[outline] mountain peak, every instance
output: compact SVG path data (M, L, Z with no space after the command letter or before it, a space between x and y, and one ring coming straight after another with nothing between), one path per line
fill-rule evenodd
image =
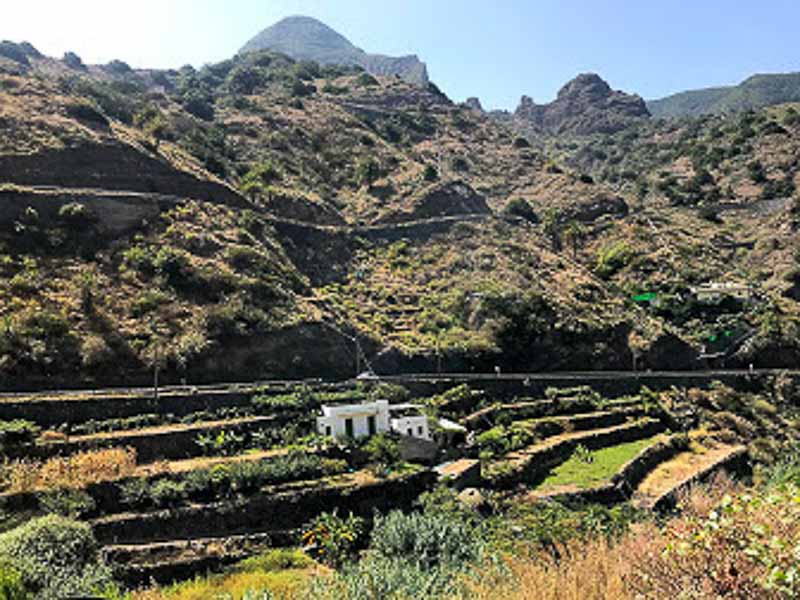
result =
M558 98L561 99L583 95L600 98L607 97L611 95L613 91L609 84L597 74L593 73L585 73L579 75L562 87L558 94Z
M312 17L298 15L285 18L264 30L245 44L239 52L243 53L264 50L270 50L282 53L296 60L310 60L324 64L351 65L361 66L373 75L399 75L408 81L423 86L429 84L426 66L416 56L392 57L367 53L354 45L345 37L324 23Z

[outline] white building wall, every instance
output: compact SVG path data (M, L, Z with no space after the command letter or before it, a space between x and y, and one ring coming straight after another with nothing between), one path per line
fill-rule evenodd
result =
M352 421L354 439L362 438L370 435L369 422L370 416L375 419L376 433L384 433L390 431L388 401L379 401L360 405L334 406L326 406L322 408L323 415L317 418L317 430L320 435L330 436L339 439L347 436L347 426L348 420Z
M431 441L431 436L427 417L423 415L418 416L404 417L391 419L391 429L398 434Z

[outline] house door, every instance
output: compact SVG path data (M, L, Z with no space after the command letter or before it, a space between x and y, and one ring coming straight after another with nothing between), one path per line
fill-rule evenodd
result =
M345 419L345 433L347 437L352 438L354 437L354 423L352 418L349 418Z
M377 432L377 428L376 417L374 416L369 416L367 422L369 435L372 436L376 434Z

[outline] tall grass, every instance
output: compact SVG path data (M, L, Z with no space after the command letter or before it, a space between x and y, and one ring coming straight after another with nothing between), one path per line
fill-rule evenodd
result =
M136 451L130 448L112 448L101 450L82 452L69 457L56 457L43 462L39 461L23 460L8 463L2 467L2 477L5 491L12 493L20 493L61 489L81 489L93 483L116 480L133 475L136 468Z

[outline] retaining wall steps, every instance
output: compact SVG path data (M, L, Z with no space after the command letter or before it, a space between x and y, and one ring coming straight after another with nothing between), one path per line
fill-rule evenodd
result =
M665 426L659 419L645 418L637 421L600 429L563 434L550 438L522 450L510 453L502 459L487 466L483 473L484 477L493 487L508 488L524 482L536 484L556 466L568 460L576 448L581 445L593 450L646 438L664 431Z
M638 508L661 511L674 507L681 492L688 490L691 486L702 482L718 471L729 469L739 471L747 468L747 447L740 445L719 445L703 453L685 451L677 455L670 460L661 463L643 479L632 496L632 503Z
M300 481L266 488L246 497L209 503L195 503L175 508L139 513L121 513L108 515L91 521L94 532L101 544L118 546L156 543L182 539L197 539L243 535L248 533L301 527L323 511L331 512L337 509L346 514L350 512L370 518L375 510L385 512L393 509L410 507L421 493L432 488L437 480L436 474L427 469L417 469L411 472L378 479L367 470L313 481Z
M500 417L508 415L515 421L524 420L554 418L566 418L594 412L605 411L623 410L629 408L642 407L639 399L614 401L607 404L601 409L595 403L573 398L571 399L526 401L509 404L501 404L485 408L475 412L462 419L462 424L472 430L483 431L496 426Z
M300 537L301 530L277 530L268 532L199 539L185 539L149 544L106 546L103 550L104 557L114 566L115 577L132 587L149 584L153 581L163 585L186 579L233 564L249 557L276 547L289 547L297 544Z

